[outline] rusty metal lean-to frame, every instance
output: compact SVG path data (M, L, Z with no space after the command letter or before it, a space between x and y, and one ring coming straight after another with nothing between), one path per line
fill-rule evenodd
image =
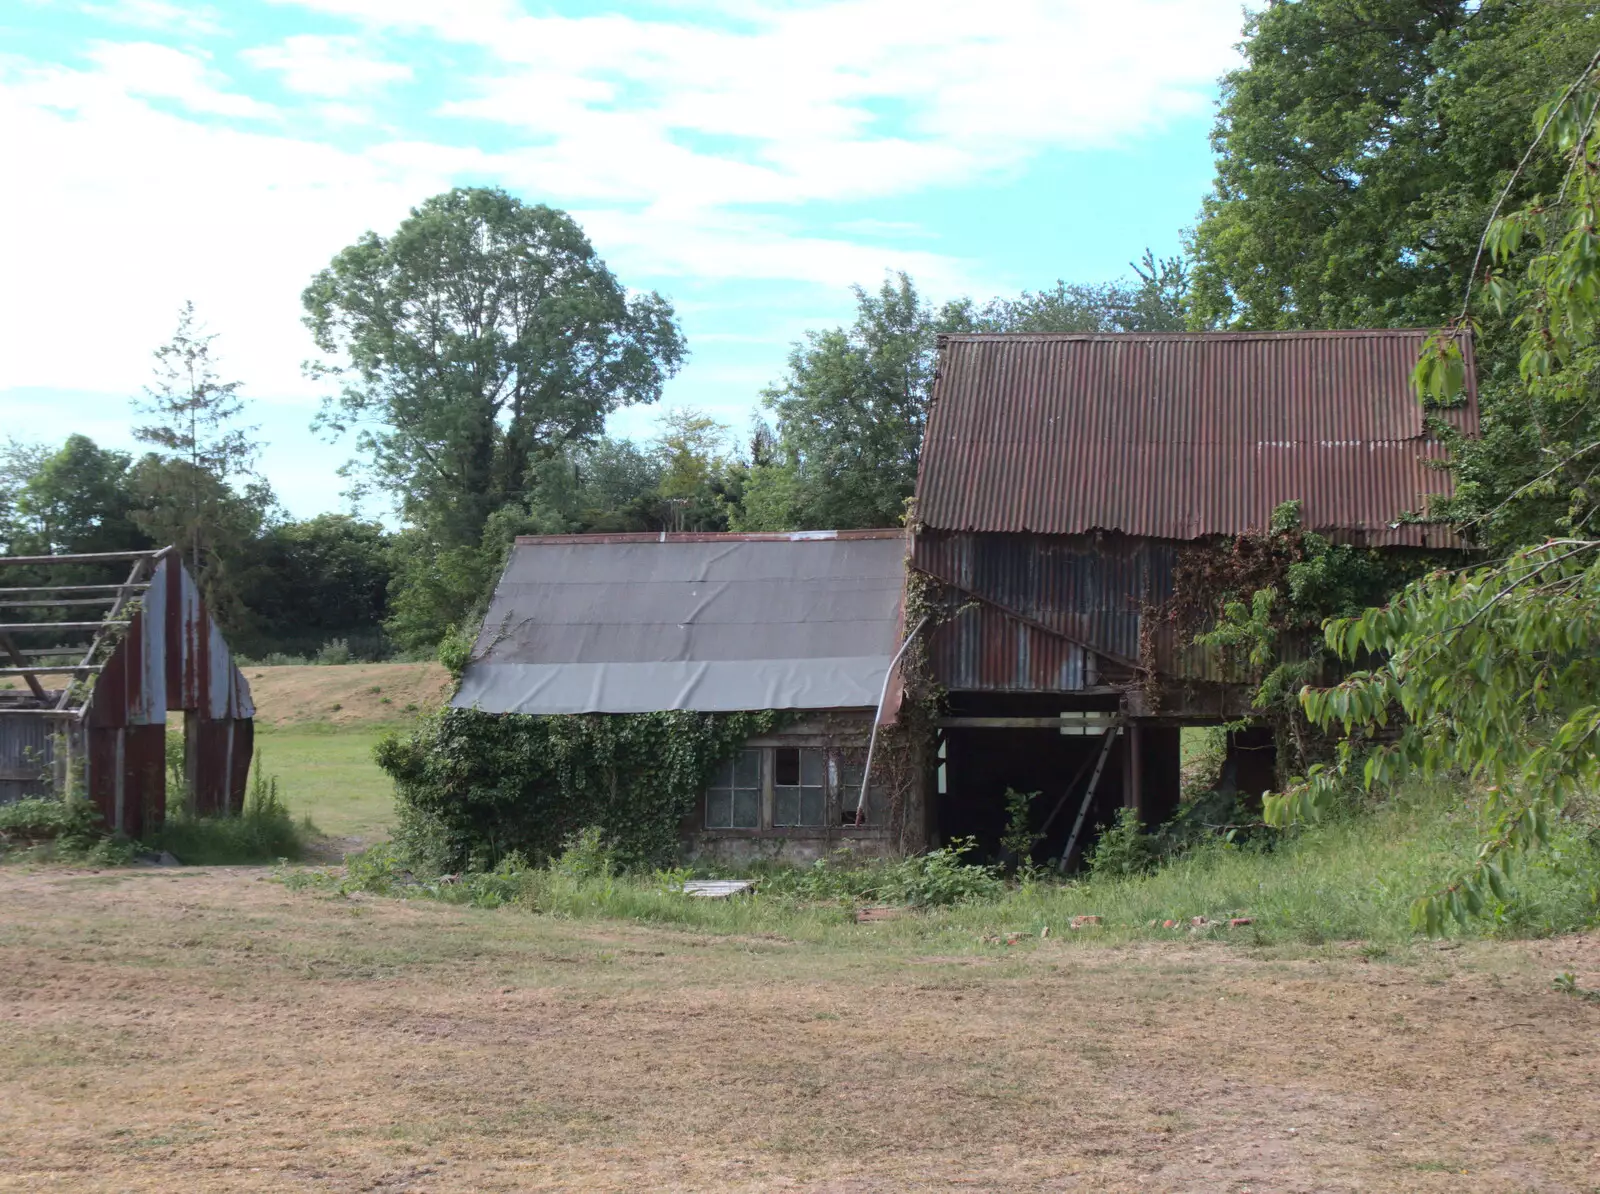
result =
M0 566L105 565L128 560L131 569L122 583L0 587L0 608L52 609L57 616L26 622L0 621L0 657L11 664L0 673L24 678L31 692L0 694L0 764L16 763L42 745L53 765L59 791L78 775L109 826L137 838L161 823L165 815L168 712L181 709L186 715L185 766L193 812L207 814L239 812L253 752L253 705L248 688L196 585L174 549L0 559ZM30 794L27 776L11 775L0 765L0 801ZM18 647L14 636L49 634L48 646ZM59 692L46 690L40 677L65 676L68 682ZM99 621L83 620L84 607L105 607ZM53 729L46 737L26 727L42 722Z
M69 681L52 705L39 677L67 675L77 682L103 669L104 664L94 662L110 631L129 626L129 619L120 617L133 594L149 588L148 577L160 550L48 556L0 557L0 566L47 567L76 564L103 564L127 559L133 563L127 580L119 585L43 585L0 588L0 609L108 606L106 613L98 622L69 619L54 621L0 622L0 645L13 664L0 669L0 676L21 676L36 699L48 707L34 710L18 709L7 712L81 717L89 699L86 687ZM28 663L29 659L76 655L79 649L71 645L23 650L16 645L14 634L48 632L56 635L92 631L89 644L76 664L66 665ZM58 598L54 594L100 592L102 596ZM71 703L76 690L83 695L76 709Z

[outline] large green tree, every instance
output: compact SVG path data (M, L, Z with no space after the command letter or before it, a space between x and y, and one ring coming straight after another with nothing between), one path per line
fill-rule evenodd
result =
M325 406L324 423L333 430L357 429L362 469L396 498L401 515L443 549L477 545L493 512L525 503L538 466L571 444L600 434L607 414L624 405L654 402L686 351L670 303L657 293L630 294L605 265L577 224L562 211L521 201L497 189L463 188L427 199L388 237L370 232L337 255L304 292L305 320L327 362L321 370L343 387Z
M1534 161L1555 181L1551 189L1498 215L1484 235L1488 267L1473 307L1508 319L1517 341L1517 382L1502 402L1527 412L1543 433L1543 471L1504 503L1513 507L1529 497L1550 516L1561 536L1514 551L1508 558L1415 581L1385 606L1327 624L1327 644L1358 669L1336 688L1302 691L1302 704L1313 722L1351 734L1333 767L1319 768L1265 805L1269 821L1286 824L1318 816L1339 800L1354 777L1370 786L1414 775L1466 774L1484 784L1491 823L1475 861L1415 902L1415 927L1439 933L1448 921L1499 909L1516 900L1513 866L1520 852L1549 840L1554 822L1594 794L1600 773L1600 540L1595 537L1600 505L1600 292L1600 52L1599 48L1573 82L1535 117ZM1453 398L1465 379L1456 324L1437 334L1416 370L1420 388L1434 398ZM1398 736L1380 732L1398 722Z
M135 525L132 517L134 500L129 481L131 455L102 448L86 435L72 434L59 450L37 459L15 496L15 509L20 518L20 536L29 540L28 549L39 554L117 551L149 546L149 538Z
M253 616L252 635L239 645L255 654L279 649L297 654L312 653L333 638L375 637L387 613L387 590L394 569L391 536L381 525L344 514L329 513L298 521L288 521L267 527L253 548L256 580L245 599Z
M853 326L811 333L791 351L787 379L763 393L764 404L776 415L777 444L771 464L755 468L745 489L739 529L848 528L898 525L914 482L935 363L935 334L953 327L922 299L910 278L902 273L887 279L875 293L856 287L857 315ZM965 313L957 313L956 327L966 326Z
M1194 237L1196 314L1207 323L1254 328L1389 326L1441 322L1457 309L1484 223L1499 191L1524 154L1528 117L1545 98L1577 72L1594 48L1596 5L1542 0L1289 0L1268 5L1246 19L1243 66L1225 76L1214 138L1218 173ZM1548 168L1522 176L1517 190L1531 195L1548 182Z

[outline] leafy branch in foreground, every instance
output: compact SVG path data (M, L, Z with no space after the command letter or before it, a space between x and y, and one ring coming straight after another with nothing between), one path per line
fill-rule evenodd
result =
M1560 540L1518 552L1507 562L1454 574L1441 572L1415 582L1387 606L1327 625L1328 648L1346 661L1383 660L1330 689L1303 689L1300 699L1310 721L1324 729L1340 728L1347 734L1332 765L1312 768L1305 780L1265 799L1266 820L1280 826L1316 819L1336 803L1357 772L1364 787L1391 786L1404 778L1459 772L1488 787L1487 813L1493 823L1472 867L1413 907L1414 927L1436 934L1449 916L1461 919L1510 900L1509 872L1514 854L1548 841L1553 820L1573 796L1591 788L1600 772L1600 542ZM1396 740L1373 746L1369 737L1394 722L1400 727Z
M1335 760L1264 803L1268 823L1283 826L1317 818L1357 777L1363 786L1391 785L1405 776L1458 772L1487 787L1490 828L1471 866L1413 904L1412 924L1431 934L1514 898L1508 875L1516 854L1549 841L1552 824L1576 794L1592 790L1600 773L1600 543L1587 530L1600 507L1596 500L1597 392L1600 380L1600 152L1594 135L1600 100L1599 53L1575 83L1537 114L1535 146L1543 143L1564 166L1558 192L1491 221L1483 238L1491 263L1480 290L1522 332L1520 373L1528 416L1537 427L1547 469L1507 499L1565 494L1568 508L1550 529L1557 537L1513 552L1503 561L1454 573L1438 572L1412 583L1386 606L1326 624L1328 648L1346 662L1368 665L1332 689L1303 689L1300 702L1311 722L1346 732ZM1420 395L1442 403L1457 399L1466 380L1459 322L1430 337L1413 377ZM1374 747L1371 740L1393 722L1399 727L1395 740Z

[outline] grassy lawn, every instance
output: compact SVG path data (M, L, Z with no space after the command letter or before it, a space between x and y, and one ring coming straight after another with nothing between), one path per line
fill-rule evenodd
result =
M1205 939L1106 943L1066 930L1005 945L923 914L809 934L705 932L678 926L292 891L253 870L70 872L13 868L0 876L0 1190L737 1190L1592 1190L1597 1173L1591 1097L1600 1084L1600 1007L1551 989L1551 975L1571 969L1586 986L1600 979L1600 939L1415 946L1381 959L1344 946L1263 948Z
M263 726L257 731L256 753L267 774L278 776L281 792L295 818L310 817L320 831L331 838L352 838L369 843L387 838L393 814L391 782L372 759L373 748L384 731L382 727L369 725L341 727L307 723L279 727Z

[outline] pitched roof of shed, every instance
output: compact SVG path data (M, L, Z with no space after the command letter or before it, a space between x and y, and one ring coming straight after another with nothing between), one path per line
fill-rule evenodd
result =
M454 705L497 713L627 713L666 710L720 711L876 707L896 645L905 556L904 534L898 530L760 535L679 534L526 537L519 539L496 592Z
M1429 494L1451 493L1452 476L1429 464L1446 458L1445 446L1428 433L1409 379L1427 333L1418 329L1320 332L1041 335L952 335L942 338L940 366L918 480L917 518L931 529L1069 534L1103 530L1179 540L1265 529L1276 505L1301 499L1306 527L1373 544L1458 545L1458 537L1441 525L1395 524L1405 513L1424 511ZM1441 414L1465 435L1478 433L1470 341L1466 403Z

